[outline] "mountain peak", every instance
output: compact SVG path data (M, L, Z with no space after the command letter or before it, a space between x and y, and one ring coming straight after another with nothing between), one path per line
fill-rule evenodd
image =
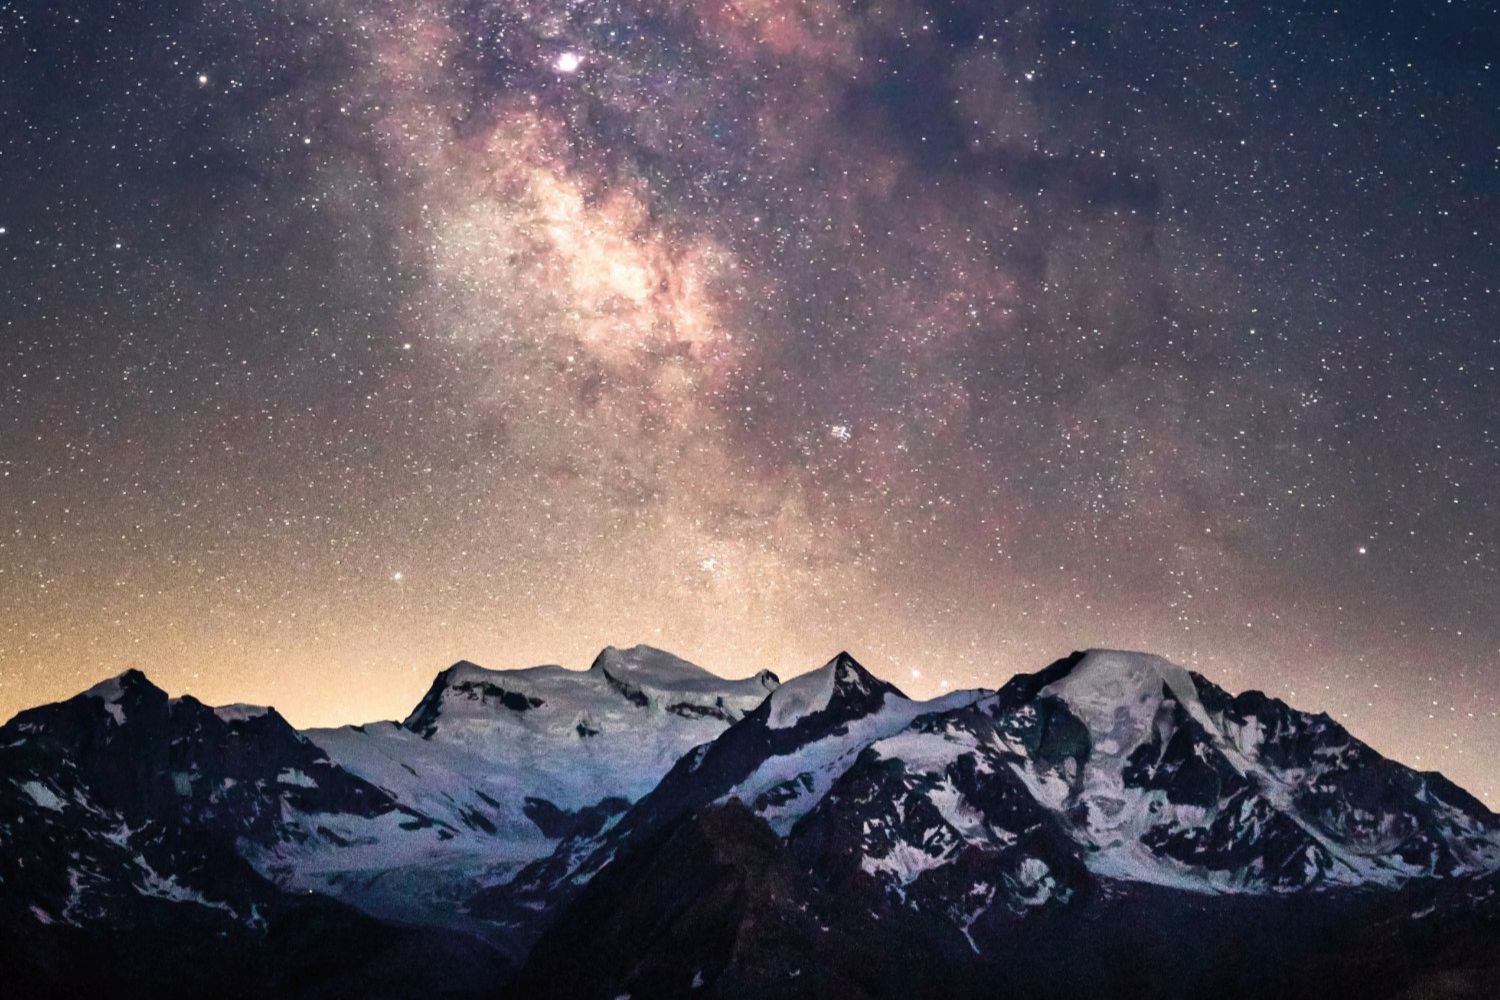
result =
M671 653L645 644L639 644L623 649L610 644L600 651L589 668L591 672L611 670L622 672L650 674L657 680L664 680L673 676L698 678L710 673L702 668Z
M861 692L867 692L879 687L892 687L868 670L846 651L841 651L823 668L834 672L834 684L837 689Z
M1146 683L1151 679L1158 679L1182 700L1197 700L1197 689L1189 670L1169 660L1154 654L1136 651L1100 648L1088 649L1066 676L1078 682L1124 681Z
M1072 652L1034 673L1017 675L1000 688L996 697L1001 704L1010 705L1025 703L1044 693L1069 699L1065 693L1081 698L1092 690L1104 699L1126 697L1133 693L1159 697L1167 689L1181 702L1198 701L1198 687L1189 671L1157 655L1143 652L1104 648L1090 648Z
M836 667L847 668L866 673L869 672L846 650L840 650L824 667Z
M456 661L437 675L437 680L445 681L450 683L466 675L486 675L496 672L467 659L461 659Z
M769 711L766 724L773 729L790 728L806 717L824 712L836 706L853 715L862 715L879 707L888 694L905 700L905 695L897 688L873 675L846 651L842 651L822 667L789 680L773 691L769 699Z
M1078 656L1066 673L1066 677L1094 679L1159 677L1166 683L1186 683L1192 685L1191 676L1186 669L1156 654L1138 651L1107 648L1090 648Z
M166 702L166 693L152 683L140 669L131 668L119 674L98 683L81 693L78 697L96 699L103 702L105 709L117 724L123 724L126 718L125 707L128 703L141 700Z
M767 692L775 690L781 682L774 673L764 670L748 678L734 679L723 677L669 652L647 645L640 644L624 649L609 645L597 655L587 674L603 679L625 697L639 702L639 696L654 692L667 699L669 704L681 697L700 698L726 698L745 712L756 706Z
M1062 700L1097 738L1107 737L1113 740L1127 740L1132 744L1149 729L1158 705L1168 696L1184 707L1199 705L1200 701L1195 683L1187 670L1159 656L1139 652L1105 649L1090 649L1037 692Z
M83 692L83 696L104 697L114 697L124 690L143 686L149 689L155 689L155 685L150 681L145 673L136 668L129 668L122 672L99 682Z

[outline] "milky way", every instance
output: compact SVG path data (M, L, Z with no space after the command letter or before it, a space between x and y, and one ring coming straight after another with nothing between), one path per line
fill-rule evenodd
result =
M727 674L799 673L845 647L914 694L986 685L1086 645L1139 647L1338 718L1380 748L1500 801L1500 605L1497 435L1500 173L1496 14L1480 5L1158 4L772 0L562 2L461 0L22 4L0 3L0 716L132 666L210 701L271 701L302 725L402 715L447 661L584 663L604 643L652 642Z

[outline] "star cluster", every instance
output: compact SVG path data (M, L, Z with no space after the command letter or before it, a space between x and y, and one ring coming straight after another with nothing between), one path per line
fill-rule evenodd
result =
M447 661L584 663L605 642L651 641L725 673L801 672L846 647L915 694L986 685L1085 645L1139 647L1336 717L1381 748L1500 801L1492 751L1500 737L1499 495L1500 101L1494 60L1500 20L1482 5L978 2L974 0L225 0L0 3L0 715L58 696L128 664L210 701L271 700L300 725L400 716Z

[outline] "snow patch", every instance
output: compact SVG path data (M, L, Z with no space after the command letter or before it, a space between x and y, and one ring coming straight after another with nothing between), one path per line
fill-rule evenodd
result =
M1111 757L1125 757L1150 735L1154 718L1167 689L1185 708L1197 707L1199 700L1191 677L1185 669L1153 655L1109 650L1096 650L1088 653L1067 675L1044 688L1041 694L1059 697L1090 730L1096 754Z
M767 758L755 772L719 800L736 797L751 804L774 787L807 774L812 780L812 789L787 802L760 809L759 813L779 835L785 836L798 819L810 812L865 748L900 734L919 716L962 708L981 698L981 692L959 691L926 702L914 701L893 694L886 697L878 710L866 716L852 720L828 737L799 747L795 753ZM803 678L798 678L786 683L772 695L773 699Z
M180 883L175 875L165 877L153 869L143 856L137 855L134 861L141 870L142 876L136 887L140 895L177 902L193 903L207 908L220 910L237 917L234 911L227 903L209 900L199 892Z
M33 780L18 785L39 807L58 812L63 812L64 800L40 782Z
M769 715L766 723L769 728L780 729L790 728L803 718L825 710L829 705L835 688L838 666L834 662L821 668L799 676L784 684L771 694Z
M122 676L105 680L83 692L83 696L96 698L102 701L106 710L110 714L116 725L124 725L126 719L123 706L119 703L124 693Z
M860 867L868 874L877 876L883 874L892 876L904 887L924 872L944 866L948 863L953 852L954 845L949 845L935 855L904 841L898 841L887 854L881 857L863 856Z

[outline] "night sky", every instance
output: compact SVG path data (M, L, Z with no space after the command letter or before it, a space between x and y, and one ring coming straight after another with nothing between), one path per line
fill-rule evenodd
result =
M402 717L446 663L586 665L603 644L657 644L726 674L803 672L845 648L914 695L999 683L1078 647L1118 646L1158 651L1236 690L1255 687L1334 716L1382 750L1500 800L1500 16L1482 3L1172 3L775 0L0 0L0 718L136 665L173 693L274 704L299 725Z

